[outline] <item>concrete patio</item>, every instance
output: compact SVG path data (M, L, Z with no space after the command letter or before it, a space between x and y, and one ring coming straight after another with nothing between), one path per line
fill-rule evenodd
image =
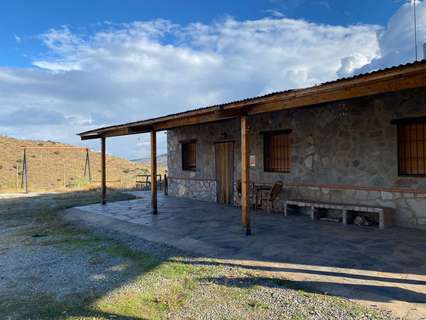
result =
M158 215L151 215L150 198L149 193L138 192L139 199L112 203L105 205L93 205L69 209L65 217L70 221L98 226L155 242L164 243L195 254L197 263L207 263L206 258L215 258L215 263L233 265L264 272L264 277L284 277L298 285L344 297L372 306L376 306L390 310L397 316L409 319L426 319L426 231L397 228L382 230L370 227L346 226L336 223L320 221L311 221L307 216L293 216L285 217L280 214L252 213L253 235L248 237L244 235L240 220L240 209L213 203L158 195Z

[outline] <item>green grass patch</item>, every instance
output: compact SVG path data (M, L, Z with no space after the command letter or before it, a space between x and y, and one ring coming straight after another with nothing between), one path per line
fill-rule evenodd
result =
M196 267L173 262L163 262L155 266L154 262L154 258L148 259L149 266L154 268L142 274L134 281L126 287L118 290L100 299L96 304L96 308L103 311L119 313L131 317L141 316L150 319L162 319L169 313L175 311L184 305L189 299L193 290L197 284ZM143 267L148 267L145 263Z

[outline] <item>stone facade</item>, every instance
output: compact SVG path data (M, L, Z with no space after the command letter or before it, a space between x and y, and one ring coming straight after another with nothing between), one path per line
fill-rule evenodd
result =
M387 191L380 191L379 187L378 189L357 188L356 186L347 188L333 188L321 186L293 186L287 187L287 191L281 195L281 200L287 199L293 199L316 200L327 202L340 203L348 203L370 205L376 205L385 207L394 208L396 213L394 224L401 226L426 229L426 193L404 192L391 189L381 189Z
M216 201L216 181L212 180L196 180L192 179L172 178L174 177L168 179L169 185L168 193L171 195L205 201Z
M283 180L287 188L281 197L353 203L382 205L396 208L396 225L426 229L426 177L398 177L397 150L397 134L396 125L390 123L392 119L426 116L426 88L413 90L298 109L264 114L250 117L250 155L255 156L256 166L250 168L250 180L259 183L272 183L277 180ZM170 194L214 201L216 192L215 178L214 143L223 140L235 140L234 169L236 182L240 177L240 136L239 123L238 119L217 123L180 128L168 131L168 166L171 179L169 186ZM291 129L291 173L272 173L264 171L263 156L263 137L260 133L267 130ZM197 171L182 171L180 140L197 139Z

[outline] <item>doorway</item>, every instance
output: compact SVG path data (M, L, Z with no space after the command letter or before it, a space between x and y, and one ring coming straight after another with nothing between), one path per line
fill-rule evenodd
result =
M217 203L230 204L233 202L234 166L234 142L219 142L215 144L215 155L216 171L217 193Z

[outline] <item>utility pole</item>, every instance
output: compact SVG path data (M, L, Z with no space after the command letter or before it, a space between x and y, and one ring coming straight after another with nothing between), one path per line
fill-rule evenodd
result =
M415 50L415 61L418 61L418 54L417 37L417 22L416 5L416 0L413 0L413 4L414 20L414 32Z

